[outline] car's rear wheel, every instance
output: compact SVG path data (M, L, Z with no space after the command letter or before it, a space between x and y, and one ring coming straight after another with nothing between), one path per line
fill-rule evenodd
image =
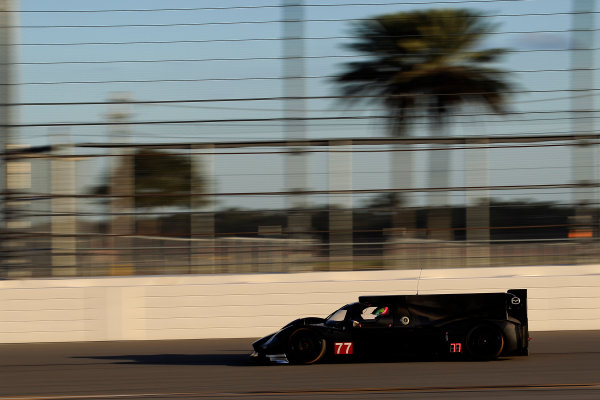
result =
M290 363L299 364L312 364L317 362L324 357L326 346L326 341L321 336L311 329L305 328L299 328L291 334L289 339L287 357Z
M468 333L466 342L468 352L473 358L481 360L489 360L497 358L502 352L504 345L504 338L502 333L496 326L485 324L474 326Z

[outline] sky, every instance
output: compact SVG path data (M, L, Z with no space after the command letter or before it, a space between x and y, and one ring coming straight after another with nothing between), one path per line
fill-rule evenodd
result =
M20 0L19 103L54 103L106 102L117 93L125 93L134 101L197 100L282 97L283 93L282 33L282 0L169 0L108 0L100 1L62 0ZM331 76L341 73L342 65L357 56L343 46L351 41L352 20L388 13L435 7L466 7L487 15L490 21L498 25L496 34L490 35L484 46L510 49L501 66L521 92L510 97L508 116L479 115L456 118L449 129L450 136L571 133L572 126L569 114L572 83L570 48L572 37L572 0L438 1L329 0L325 2L305 0L304 14L305 57L305 93L311 97L337 95ZM50 143L52 134L67 133L74 143L105 143L111 140L135 143L173 143L276 140L285 138L281 121L248 123L231 122L136 125L118 133L104 126L76 126L68 128L23 127L18 134L20 143L35 145ZM18 107L21 124L39 124L104 122L114 111L127 111L131 121L187 121L282 117L282 101L209 102L133 105L124 110L103 104ZM488 151L489 185L513 185L571 183L571 149L551 147ZM222 150L214 158L214 168L216 190L223 193L285 190L282 155L228 155ZM352 157L352 187L356 189L389 188L391 183L389 154L359 152ZM381 120L366 119L353 121L315 121L307 124L307 138L347 138L386 137L385 125ZM383 113L375 107L364 105L353 108L327 98L306 101L306 116L371 116ZM571 201L571 193L562 188L554 191L494 191L493 196L509 199ZM309 190L328 189L327 153L316 153L309 156ZM284 197L229 197L219 198L220 207L285 207ZM78 162L79 187L81 191L98 181L107 167L104 159ZM473 168L462 150L452 151L452 185L463 186L470 182L466 171ZM428 154L416 155L413 187L427 187ZM427 123L417 124L412 135L428 136ZM452 192L452 202L459 205L465 201L463 192ZM327 201L325 197L313 196L312 204ZM597 88L597 70L589 88ZM353 203L360 204L364 199L357 195ZM423 205L423 195L414 200ZM595 47L600 43L595 32Z

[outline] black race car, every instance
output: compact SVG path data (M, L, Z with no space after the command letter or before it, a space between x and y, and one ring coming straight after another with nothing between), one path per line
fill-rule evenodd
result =
M359 296L359 301L342 307L324 319L314 317L297 319L276 332L254 342L252 356L265 361L299 364L310 364L325 360L349 360L376 359L412 356L443 356L488 360L503 356L528 355L527 289L513 289L503 293L367 296Z

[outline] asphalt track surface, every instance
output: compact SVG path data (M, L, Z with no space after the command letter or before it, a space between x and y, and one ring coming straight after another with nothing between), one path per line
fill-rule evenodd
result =
M183 399L415 399L600 399L600 331L595 331L534 332L529 356L509 358L487 362L451 361L415 361L323 364L304 366L278 365L256 365L248 357L251 339L192 340L33 344L0 344L0 399L72 400Z

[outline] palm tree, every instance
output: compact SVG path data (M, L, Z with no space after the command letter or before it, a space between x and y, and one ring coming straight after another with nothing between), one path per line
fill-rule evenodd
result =
M494 30L495 25L485 21L480 14L466 9L430 9L421 11L403 12L379 16L357 23L354 29L355 42L346 46L366 56L364 60L346 63L344 72L336 78L345 101L350 103L367 102L383 104L390 119L389 127L391 136L406 137L410 122L418 118L426 118L430 121L433 134L439 135L453 113L462 106L469 104L482 105L499 114L504 112L505 98L512 85L505 80L505 73L493 66L507 50L495 48L483 50L480 46L486 35ZM436 170L448 170L447 155L441 157L443 166L436 166ZM444 206L447 204L433 204L437 206Z
M191 203L191 193L193 186L202 190L206 187L207 180L199 169L189 158L183 155L170 153L165 151L143 149L137 151L133 156L133 178L134 184L132 188L135 194L133 207L142 211L148 211L154 208L189 208ZM92 187L91 194L105 196L111 193L111 176L126 174L125 170L128 166L124 162L128 160L124 158L113 174L104 177L104 182L98 186ZM194 205L201 206L208 204L208 200L201 198ZM100 200L106 202L105 198L101 196Z

